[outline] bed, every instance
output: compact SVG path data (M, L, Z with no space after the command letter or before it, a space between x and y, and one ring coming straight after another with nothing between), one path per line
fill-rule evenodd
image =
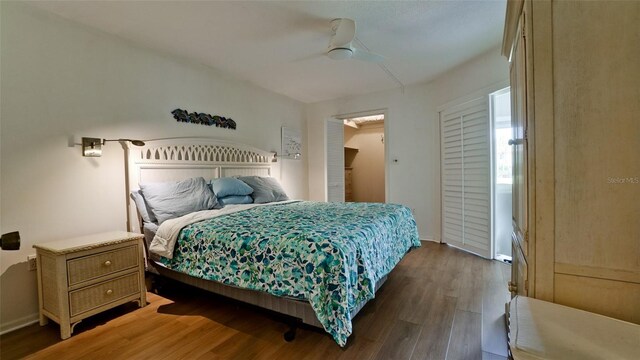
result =
M414 218L409 209L401 205L354 203L329 203L288 200L262 204L228 205L220 209L204 210L164 221L159 227L141 221L140 213L132 200L128 205L129 230L143 230L147 240L148 271L235 299L281 313L327 331L340 346L344 346L352 330L351 320L385 281L387 276L408 251L420 245ZM182 180L197 177L212 179L242 176L276 177L280 164L274 161L274 154L242 145L209 139L190 138L150 141L143 147L127 148L127 161L128 192L137 190L139 184ZM291 338L295 333L295 327L284 336Z

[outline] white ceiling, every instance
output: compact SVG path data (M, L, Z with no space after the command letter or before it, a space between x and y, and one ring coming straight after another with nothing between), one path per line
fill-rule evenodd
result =
M44 1L32 3L39 8L149 47L188 58L223 71L267 89L304 102L314 102L394 88L400 86L377 65L353 60L335 61L324 56L331 35L330 20L341 17L353 18L357 23L356 37L372 51L385 57L384 65L405 85L428 81L456 66L498 45L502 37L506 0L450 1L163 1Z

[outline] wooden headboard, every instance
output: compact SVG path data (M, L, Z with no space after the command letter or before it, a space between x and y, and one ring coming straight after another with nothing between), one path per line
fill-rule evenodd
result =
M145 146L140 147L131 145L128 141L123 143L127 160L125 175L127 179L127 206L128 230L132 232L139 232L141 227L135 203L131 201L128 195L131 191L138 189L140 183L176 181L201 176L208 180L223 177L255 175L264 176L276 176L273 170L274 164L274 153L232 142L207 138L169 138L167 139L145 141Z

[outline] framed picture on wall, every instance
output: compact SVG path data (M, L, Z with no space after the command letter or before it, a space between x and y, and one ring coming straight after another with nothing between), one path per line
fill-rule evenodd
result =
M286 128L288 127L282 127L282 150L281 148L283 158L299 160L301 158L302 148L302 138L301 131L298 129Z

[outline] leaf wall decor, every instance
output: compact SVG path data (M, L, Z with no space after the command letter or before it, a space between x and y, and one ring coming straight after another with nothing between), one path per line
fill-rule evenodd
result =
M190 113L186 110L180 109L176 109L171 112L176 121L210 126L214 126L223 128L236 129L236 122L230 118L214 115L203 113L192 112Z

